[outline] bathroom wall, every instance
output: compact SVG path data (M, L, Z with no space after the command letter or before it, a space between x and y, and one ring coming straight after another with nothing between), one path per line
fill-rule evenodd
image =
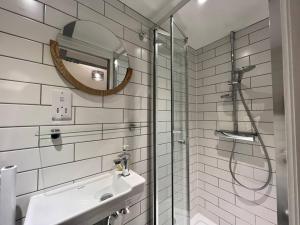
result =
M141 200L131 206L130 213L126 218L126 224L148 224L150 219L149 212L149 191L150 173L149 154L150 138L148 126L150 113L149 100L151 69L151 56L148 38L144 41L139 40L138 33L142 30L148 33L149 29L153 24L117 0L102 1L84 0L77 1L69 0L42 0L38 1L30 0L5 0L0 2L0 109L1 113L0 124L0 167L12 164L18 165L17 184L17 201L18 207L17 220L21 224L25 215L30 197L45 190L56 188L112 169L112 161L122 149L123 144L128 144L131 155L131 168L146 178L147 182L146 188ZM134 70L133 76L127 87L117 95L102 97L89 95L75 89L58 74L53 65L49 51L49 39L55 39L60 29L67 23L78 19L90 20L101 24L112 30L119 37L123 39L129 53L131 66ZM51 122L51 91L61 89L70 91L73 97L72 120L63 122ZM60 142L54 142L45 134L49 133L51 128L59 128L64 132L79 132L75 135L63 134ZM140 128L131 130L119 128L127 128L130 122ZM108 133L107 129L117 129ZM37 134L43 135L39 138Z
M197 134L198 138L197 167L197 199L190 199L197 208L192 210L199 213L194 217L194 222L205 220L203 216L217 224L224 225L273 225L277 224L275 173L276 167L274 159L275 154L273 130L272 91L269 19L262 21L238 31L235 36L236 68L249 65L257 65L254 70L245 74L242 83L243 92L247 103L253 115L266 146L272 160L273 172L272 183L264 190L255 192L246 189L234 183L229 172L229 157L233 145L232 141L221 138L215 135L215 129L233 130L232 115L232 103L230 99L221 99L221 95L230 93L230 86L226 83L231 80L230 45L229 35L198 50L197 51ZM257 187L263 184L267 177L268 168L259 141L253 144L246 142L237 142L236 147L236 152L237 165L235 169L238 178L243 184L253 187ZM239 97L238 99L238 123L240 131L253 131L251 125Z

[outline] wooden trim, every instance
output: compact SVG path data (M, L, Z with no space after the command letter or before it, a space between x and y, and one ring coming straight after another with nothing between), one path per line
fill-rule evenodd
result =
M127 68L127 70L126 75L124 79L119 85L112 89L106 90L100 90L92 88L91 88L85 85L78 80L68 71L59 55L59 45L57 41L51 40L50 41L50 50L53 61L56 68L61 75L70 83L75 87L80 90L87 93L94 95L105 96L115 94L123 89L129 82L132 76L132 72L133 72L132 68Z

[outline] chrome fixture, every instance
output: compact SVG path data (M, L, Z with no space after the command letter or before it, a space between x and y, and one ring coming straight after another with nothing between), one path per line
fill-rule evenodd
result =
M61 134L60 129L56 128L52 129L51 130L51 135L50 133L51 139L57 139L61 137Z
M248 72L249 72L257 67L254 65L248 65L250 66L242 67L240 69L236 70L236 73L241 74Z
M117 211L115 212L113 212L108 218L108 222L106 218L105 220L105 225L107 221L107 225L111 225L112 224L117 220L119 216L119 212Z
M135 124L129 124L128 126L112 128L98 129L89 130L81 129L75 129L70 131L64 130L66 131L62 131L58 128L54 128L52 129L48 132L39 132L34 135L42 139L47 139L47 135L51 137L51 139L55 139L59 138L63 135L81 136L82 134L80 133L93 133L93 135L97 134L101 135L102 134L109 134L118 133L121 131L129 130L129 132L133 132L138 129L147 128L149 127L147 126L139 126Z
M123 152L117 156L120 158L114 160L114 164L117 165L121 165L122 167L122 176L129 176L130 174L128 166L128 162L130 157L130 153L127 152L127 149L128 145L124 145L123 148Z
M129 207L125 207L127 208L123 208L118 211L114 212L105 220L105 225L107 221L107 225L110 225L115 224L116 221L120 219L119 216L120 218L120 214L121 214L125 215L130 213Z
M238 81L240 84L243 77L244 73L249 72L257 67L254 65L248 65L250 66L242 67L239 69L235 71L238 75Z
M251 65L246 67L244 67L237 69L235 67L235 55L234 46L235 36L235 32L232 31L230 34L231 52L231 65L232 69L231 74L231 80L228 85L232 85L232 94L231 94L233 105L233 119L234 131L216 130L216 134L221 135L226 138L233 139L233 145L229 161L229 168L231 175L236 182L243 187L247 189L257 191L262 190L270 184L272 176L272 170L271 161L267 151L266 147L262 138L259 132L254 119L248 106L243 95L241 86L244 73L250 72L251 70L255 69L255 65ZM266 181L262 186L253 188L247 186L243 184L237 179L235 174L233 170L233 166L232 164L234 157L236 144L236 140L250 141L255 142L256 136L260 143L264 152L268 166L268 177ZM252 127L255 133L243 133L238 131L238 125L237 102L237 94L239 94L243 105L249 119ZM228 95L224 95L221 98L229 96Z
M144 41L148 40L146 38L146 33L142 31L138 34L139 36L140 41L146 42Z
M216 134L217 134L224 137L225 138L237 140L248 141L252 142L256 141L257 136L258 135L254 133L242 132L235 132L224 130L216 130Z
M235 32L230 32L230 36L231 52L231 84L230 82L227 84L232 85L231 91L231 95L233 104L233 118L234 132L238 132L238 128L237 107L237 102L236 104L237 96L236 85L234 85L236 81L236 76L235 69L236 71L235 58L235 50L234 46L235 36Z
M186 141L184 140L178 140L177 142L180 144L186 144Z
M220 96L222 97L220 98L231 98L233 97L229 94L225 94Z
M122 209L119 211L119 212L124 215L131 213L130 212L129 207L127 207Z

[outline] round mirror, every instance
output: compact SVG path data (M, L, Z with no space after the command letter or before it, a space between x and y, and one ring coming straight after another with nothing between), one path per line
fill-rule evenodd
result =
M129 81L132 75L132 70L129 66L129 58L121 40L113 34L110 30L103 26L93 22L81 20L68 23L59 33L56 41L51 40L50 43L51 54L55 65L61 75L77 88L88 93L96 95L106 95L113 94L123 89Z

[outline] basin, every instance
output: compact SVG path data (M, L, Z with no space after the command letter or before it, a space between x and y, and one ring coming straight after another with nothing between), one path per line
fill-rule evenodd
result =
M92 225L96 223L116 211L129 206L137 200L141 196L144 189L145 179L133 171L131 171L129 176L124 177L117 171L110 172L66 186L31 197L25 221L25 225L54 225L58 224L71 225Z

